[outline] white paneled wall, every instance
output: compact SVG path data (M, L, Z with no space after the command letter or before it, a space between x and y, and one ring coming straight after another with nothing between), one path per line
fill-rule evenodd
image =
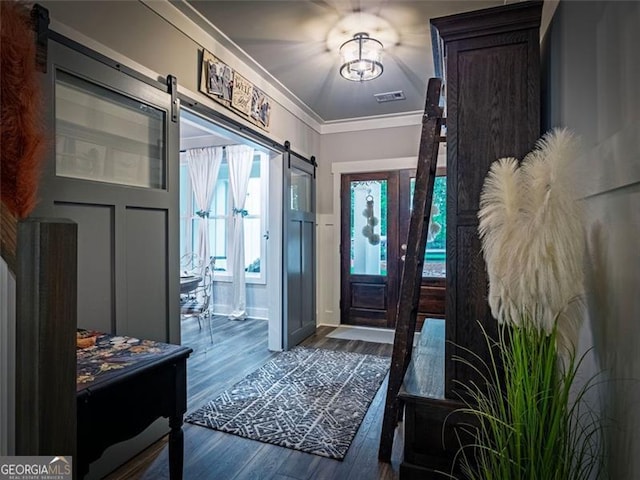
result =
M334 236L339 234L339 223L337 226L334 221L334 215L328 214L317 214L317 261L317 284L316 288L317 296L317 319L316 321L318 325L338 325L340 320L339 317L339 311L335 311L335 287L337 283L339 289L340 272L336 270L335 256L339 254L335 250L336 241Z
M14 429L15 407L14 403L15 389L15 311L16 295L15 280L4 260L0 259L0 456L14 455Z

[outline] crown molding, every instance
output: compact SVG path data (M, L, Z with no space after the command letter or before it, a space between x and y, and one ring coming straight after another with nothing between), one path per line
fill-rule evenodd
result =
M50 25L50 29L68 38L85 46L90 49L134 70L139 73L152 79L156 79L160 82L164 82L165 77L124 55L87 36L71 27L52 18ZM178 88L179 92L192 99L197 99L199 103L207 107L228 117L231 117L230 111L208 97L204 97L193 91L178 82ZM272 141L279 144L284 144L285 139L280 138L272 132L260 132L255 125L243 118L234 114L232 118L242 124L249 130L258 132L263 134Z
M210 51L232 67L262 90L285 109L319 134L324 120L312 110L285 86L219 29L190 5L182 0L171 2L167 0L138 0L143 4L200 46Z
M408 112L397 114L391 114L331 121L324 122L320 128L320 134L331 134L387 128L421 125L424 112L417 111L413 112Z
M250 80L293 115L319 134L360 131L381 128L399 127L421 124L423 112L419 111L331 121L325 121L284 85L218 28L184 0L138 0L197 43L202 46L214 44L215 48L207 48L214 54L220 56L221 60L228 61L228 56L234 56L245 69L239 72Z
M228 56L234 56L239 63L231 66L235 68L239 64L244 68L239 72L254 83L282 107L319 134L343 133L388 128L421 125L423 112L419 111L326 121L321 118L239 47L211 23L202 18L202 22L206 22L209 29L205 30L168 0L138 0L144 5L198 44L203 45L214 54L220 55L222 60L228 61ZM150 78L163 79L164 76L112 49L65 24L52 18L50 28L55 31L104 55L129 67ZM215 110L219 110L219 105L202 97L179 83L178 90L194 98L200 98L202 104L206 104ZM184 4L184 8L193 8L180 0L178 5Z

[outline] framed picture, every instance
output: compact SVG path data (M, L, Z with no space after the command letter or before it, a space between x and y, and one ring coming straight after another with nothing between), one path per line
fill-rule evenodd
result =
M247 80L236 72L234 72L233 79L233 89L232 93L231 106L237 110L248 116L251 112L252 100L252 93L254 89L253 85Z
M203 48L199 90L204 94L227 107L243 118L263 129L268 131L271 111L271 99L261 90L210 52Z
M208 51L204 50L203 54L201 82L201 91L217 99L230 104L232 99L233 77L233 71L231 68Z
M270 98L254 85L253 90L251 109L250 115L252 120L265 128L269 127L271 109Z

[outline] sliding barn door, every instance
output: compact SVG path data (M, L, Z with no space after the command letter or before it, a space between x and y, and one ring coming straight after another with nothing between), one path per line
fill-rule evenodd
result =
M55 41L50 41L45 93L48 107L47 130L51 133L49 151L41 183L40 202L35 215L68 218L78 223L78 326L118 334L163 341L179 342L178 227L178 178L179 124L172 120L171 96L163 84L143 81L112 66L109 61L86 54Z
M284 216L283 227L283 340L283 349L288 350L315 332L316 324L315 264L316 254L315 223L315 166L308 162L297 157L289 152L284 152L285 161L283 209Z

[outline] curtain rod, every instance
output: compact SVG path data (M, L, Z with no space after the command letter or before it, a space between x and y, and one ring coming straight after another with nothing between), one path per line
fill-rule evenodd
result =
M186 153L187 150L191 150L199 148L209 148L207 147L193 147L195 148L186 149L182 149L178 152L182 153ZM229 145L226 145L222 146L223 151L226 147L227 146L229 146L244 145L242 144L233 144Z

